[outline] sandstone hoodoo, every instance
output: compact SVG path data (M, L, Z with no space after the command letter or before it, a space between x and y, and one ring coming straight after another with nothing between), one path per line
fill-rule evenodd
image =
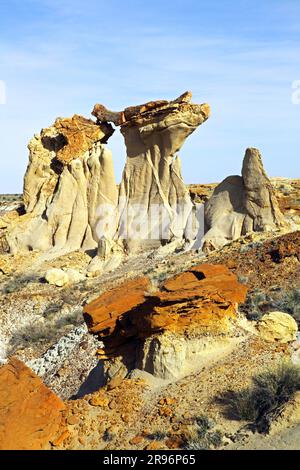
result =
M111 122L120 127L124 137L127 151L127 158L119 193L119 217L118 238L124 241L125 249L131 253L147 248L153 248L170 241L186 242L187 246L191 246L197 235L198 228L194 205L182 178L180 161L177 154L188 136L207 120L211 111L208 104L191 104L191 92L186 92L175 100L170 102L163 100L148 103L138 106L130 107L121 112L111 112L102 105L98 104L94 106L93 115L98 118L98 123Z
M50 443L63 434L63 420L62 413L66 407L59 397L44 385L40 378L36 375L23 363L16 358L12 358L7 364L0 367L0 450L38 450L50 448Z
M120 263L124 253L130 254L152 249L173 242L169 249L199 247L203 229L198 204L193 201L182 177L178 153L188 136L209 118L210 112L209 104L191 104L191 93L187 92L172 101L161 100L130 107L121 112L108 111L103 105L96 104L92 113L97 118L96 122L77 115L70 118L58 118L53 125L34 137L29 144L30 158L24 181L24 214L12 219L8 225L6 238L11 253L34 250L49 252L55 257L78 249L89 250L97 249L99 257L94 260L90 267L91 272L101 272L107 259L115 253L114 268ZM288 224L280 210L273 187L264 169L259 151L253 147L246 150L241 176L230 176L218 185L204 207L204 237L201 245L205 252L221 247L233 240L252 232L264 232L287 228ZM112 156L105 145L114 131L112 124L120 127L127 148L127 158L119 190L116 185Z
M272 185L264 169L260 153L257 149L249 148L246 152L243 164L242 172L242 176L230 176L223 181L214 191L212 196L205 204L205 234L204 238L203 249L207 251L221 247L233 240L252 232L264 232L287 228L287 223L283 215L280 210Z
M90 333L97 334L105 346L97 351L98 358L105 361L103 366L106 379L114 378L116 374L125 377L135 371L136 374L149 373L154 379L173 380L188 374L192 369L196 369L213 360L214 356L227 354L237 343L238 317L237 319L238 304L245 301L247 290L225 266L202 264L191 268L167 280L154 293L148 280L144 277L125 282L119 286L103 294L93 302L85 307L84 314Z
M192 268L166 281L157 292L148 294L149 282L146 278L139 278L129 281L103 294L84 309L84 316L91 333L97 334L110 345L120 338L124 339L132 337L145 337L159 331L208 333L215 334L229 330L231 320L235 318L238 304L245 301L247 290L246 286L239 283L235 275L222 265L207 265L203 264Z
M29 163L24 180L24 198L25 214L10 227L7 238L11 253L27 250L53 251L59 253L72 251L82 248L86 250L96 248L100 238L108 239L113 236L115 231L115 214L108 220L104 231L99 230L99 207L109 204L112 208L117 206L117 191L111 154L104 144L113 132L113 127L107 123L96 124L91 120L75 115L71 118L58 118L52 126L43 130L29 142Z
M89 250L98 248L98 255L105 260L114 252L123 251L133 253L145 249L152 249L171 241L181 247L192 247L197 237L199 223L197 219L196 208L183 181L178 153L187 137L209 118L210 109L207 104L191 104L191 92L187 92L173 101L161 100L127 108L121 112L111 112L102 105L95 105L93 112L97 122L75 115L71 118L58 118L52 126L43 130L29 142L29 163L24 180L23 198L25 214L13 221L8 228L7 241L11 252L38 250L51 253L55 256L80 249ZM114 173L112 156L105 144L114 131L112 124L119 126L124 137L127 151L127 159L118 194Z

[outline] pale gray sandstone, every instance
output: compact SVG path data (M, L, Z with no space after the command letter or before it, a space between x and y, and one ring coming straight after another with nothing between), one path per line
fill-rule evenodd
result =
M197 105L191 103L191 93L187 92L173 101L156 101L128 108L121 112L110 112L102 105L96 105L92 114L97 117L97 123L76 115L67 119L58 118L53 125L34 137L29 144L29 163L24 180L24 200L25 214L15 220L8 229L7 242L12 253L29 250L39 250L57 255L80 249L87 250L98 248L98 256L90 265L90 273L102 271L109 262L109 269L113 269L121 262L123 250L132 253L165 245L173 250L178 246L188 248L195 247L202 229L199 214L182 179L178 152L189 135L209 117L210 110L207 104ZM264 170L260 154L257 149L251 148L246 151L241 176L229 176L217 187L204 209L205 233L202 247L204 251L219 248L231 241L251 232L271 231L286 228L287 224L280 210L271 184ZM105 144L114 131L109 121L121 127L127 150L127 159L118 195L111 154Z
M75 284L81 282L86 279L86 276L74 269L65 269L51 268L46 272L45 277L46 282L50 284L55 286L60 287L64 286L68 284Z
M101 271L113 254L115 260L114 265L119 263L124 251L131 253L147 248L151 249L170 242L192 246L197 235L198 225L196 210L181 176L180 160L177 154L187 137L209 117L210 108L207 104L197 105L191 103L191 93L187 92L172 102L162 100L128 108L119 113L110 112L103 105L96 105L93 112L97 122L75 115L71 118L58 118L53 125L34 137L29 144L29 163L24 180L24 203L25 213L8 228L7 240L11 253L34 250L40 250L54 256L80 249L87 250L98 248L98 256L91 265L91 271ZM127 159L118 195L111 154L105 144L114 131L110 121L121 128L127 150Z
M44 129L29 142L29 162L24 181L24 199L25 213L10 227L7 239L11 253L29 250L51 251L58 254L74 251L82 248L86 250L97 248L100 239L106 240L113 237L115 230L115 214L111 215L105 227L99 231L100 217L98 208L107 205L116 207L117 201L117 190L111 153L104 145L113 132L113 128L108 124L96 125L93 121L74 114L73 118L64 119L58 118L50 128Z
M242 170L242 176L229 176L221 183L215 189L211 198L206 202L204 210L205 228L205 234L203 240L203 250L208 251L220 248L231 241L252 232L266 232L288 228L288 224L280 210L272 185L264 169L260 152L254 148L248 148L244 158Z
M103 105L96 104L92 114L97 118L99 123L111 122L120 127L125 141L127 152L127 158L119 192L119 218L117 239L123 242L124 250L132 254L141 250L156 248L166 243L177 241L191 247L197 236L198 226L195 207L182 178L180 160L177 154L188 136L207 120L211 111L208 104L197 105L190 102L192 96L190 92L186 92L174 101L157 101L138 106L127 108L121 112L113 112L106 109Z

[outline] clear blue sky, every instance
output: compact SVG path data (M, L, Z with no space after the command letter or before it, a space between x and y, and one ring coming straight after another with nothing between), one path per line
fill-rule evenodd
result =
M32 135L51 124L57 116L70 116L76 113L89 116L94 104L100 102L115 110L154 99L171 99L187 90L192 90L195 103L209 102L212 109L212 117L188 139L181 152L184 179L189 183L219 181L228 175L239 173L245 148L251 146L260 147L268 174L276 176L300 177L300 105L293 105L291 99L293 80L300 80L300 0L204 0L88 0L0 0L0 80L5 81L7 89L7 103L0 106L0 193L21 191L23 176L28 160L27 144ZM108 143L113 152L117 179L120 179L125 160L125 145L117 130Z

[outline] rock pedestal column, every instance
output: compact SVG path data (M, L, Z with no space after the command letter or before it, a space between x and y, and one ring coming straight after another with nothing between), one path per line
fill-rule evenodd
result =
M25 213L9 231L8 242L12 253L29 250L52 251L59 254L74 251L81 248L87 250L97 248L100 239L108 239L113 237L116 229L115 214L108 220L106 216L105 227L101 221L106 205L116 208L117 200L117 190L113 166L112 155L105 145L106 140L113 134L113 128L108 124L98 125L92 121L76 115L69 119L57 119L53 126L43 130L31 140L28 147L30 152L29 163L24 180L24 199Z
M191 103L191 93L187 92L174 101L157 101L138 106L128 108L121 112L117 113L109 111L102 105L96 105L92 114L101 122L111 121L121 126L121 132L124 137L127 153L127 158L119 193L119 214L118 239L124 241L125 249L131 253L146 249L151 249L171 241L191 243L197 237L197 223L194 206L182 178L180 160L177 154L188 136L199 126L208 119L210 111L208 104L197 105Z

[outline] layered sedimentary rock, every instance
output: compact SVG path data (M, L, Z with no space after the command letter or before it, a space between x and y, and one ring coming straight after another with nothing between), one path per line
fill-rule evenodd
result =
M121 112L116 113L108 110L102 105L95 105L93 113L100 123L109 121L121 127L121 132L124 137L127 150L127 158L119 193L119 216L118 238L124 241L125 248L130 252L135 252L145 248L152 248L172 240L185 241L190 244L197 237L197 222L195 212L195 206L192 202L188 191L182 179L179 158L177 154L187 137L200 125L208 119L210 111L208 104L197 105L191 103L191 93L187 92L175 100L170 102L164 100L152 102L128 108Z
M145 340L138 350L133 368L136 371L132 373L138 376L140 371L144 371L159 379L168 380L177 380L188 375L192 374L205 367L210 366L215 362L224 358L235 349L241 338L227 332L222 335L213 335L174 333L167 331L159 334L155 334ZM113 369L106 368L110 371Z
M105 225L101 222L106 206L115 208L117 201L117 191L111 154L104 144L114 131L108 123L98 124L75 114L72 118L58 118L50 128L44 129L29 142L29 163L24 180L24 196L25 214L13 224L9 231L7 238L11 252L37 249L43 251L51 250L68 252L82 248L91 249L96 248L100 239L108 240L114 235L115 225L115 214L106 214Z
M16 358L11 358L8 364L4 365L0 368L0 450L39 450L48 448L51 442L60 436L63 432L63 422L62 413L65 408L65 406L61 399L45 386L39 377L32 372L28 367Z
M245 301L247 290L225 266L203 264L192 268L168 280L155 292L151 291L148 280L144 277L127 281L110 291L103 294L93 302L85 307L84 314L90 333L97 334L105 346L97 351L99 359L106 360L104 365L105 375L108 379L120 374L124 377L131 371L144 371L164 380L181 377L219 356L227 353L235 346L238 339L235 335L236 317L238 304Z
M205 234L203 242L203 249L208 251L213 249L220 248L231 241L252 232L259 232L277 230L288 226L283 215L280 210L272 185L264 169L260 153L257 149L251 148L247 148L243 163L242 176L231 176L227 178L219 185L215 189L212 196L205 204L204 216L205 218Z
M229 271L224 265L207 265L203 264L195 267L166 281L157 292L149 293L149 281L145 277L127 281L123 284L105 293L84 308L84 316L90 332L98 335L109 345L120 338L145 337L159 331L186 332L218 333L226 331L230 325L230 319L235 317L238 303L245 301L247 288L238 282L236 276Z
M84 307L84 317L89 329L90 333L98 334L106 336L114 332L117 326L117 322L124 314L132 309L137 307L145 302L145 294L150 287L150 280L146 277L142 277L137 279L127 281L117 287L106 292L89 304Z
M238 282L236 276L229 271L224 265L199 265L165 282L160 291L148 297L142 315L134 311L129 314L129 319L140 333L145 333L166 330L174 332L190 332L215 333L227 331L230 325L230 319L235 318L238 303L243 302L248 288Z

